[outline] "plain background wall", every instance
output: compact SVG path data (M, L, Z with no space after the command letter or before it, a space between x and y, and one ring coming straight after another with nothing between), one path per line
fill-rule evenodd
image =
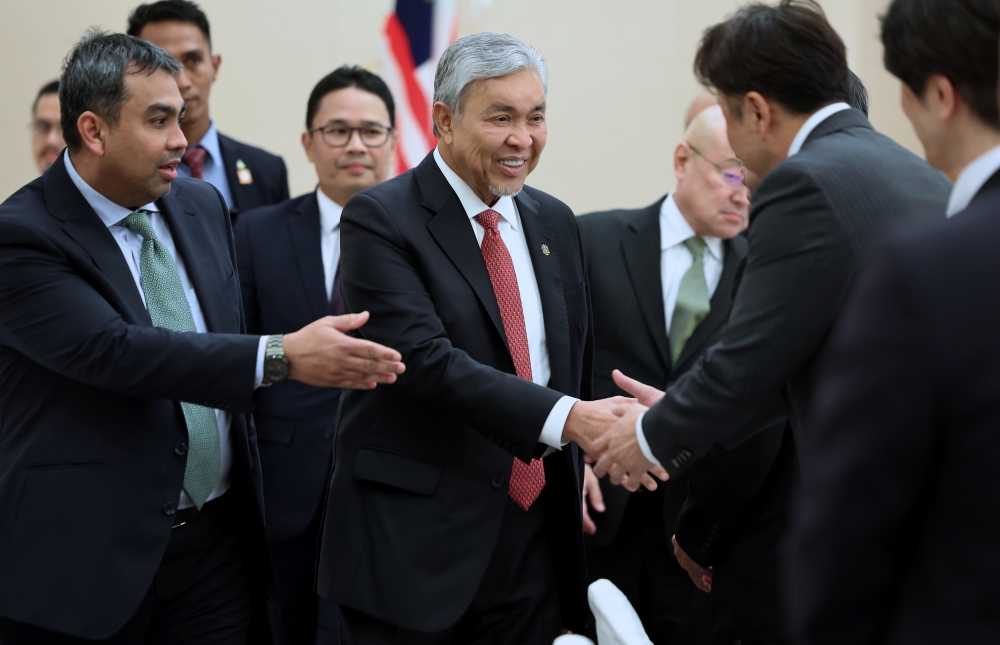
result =
M701 33L743 3L730 0L459 0L460 36L484 30L511 33L536 47L547 59L550 70L548 145L529 184L560 197L578 213L613 207L636 207L648 204L673 187L672 156L683 130L683 115L689 101L699 90L691 65ZM289 168L292 196L314 188L315 175L300 146L309 91L322 76L345 62L378 70L377 40L393 0L201 0L211 24L214 50L224 58L211 98L212 113L220 131L283 156ZM30 105L42 84L58 77L62 58L89 25L122 31L137 0L4 0L4 19L0 23L0 146L0 201L37 175L30 151ZM919 145L899 106L899 82L883 70L877 20L889 0L819 0L847 46L850 66L865 82L872 99L871 119L876 128L919 153Z

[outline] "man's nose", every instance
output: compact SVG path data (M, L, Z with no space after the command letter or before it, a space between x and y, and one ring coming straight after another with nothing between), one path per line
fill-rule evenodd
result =
M50 128L47 138L47 143L54 147L65 147L62 130L61 126L57 125Z
M522 125L516 127L514 131L507 137L507 144L511 147L522 149L530 148L532 144L532 137L527 127Z
M348 141L345 147L345 151L367 153L367 147L363 142L360 130L351 130Z
M187 78L185 69L182 67L175 77L178 88L183 95L185 91L191 87L191 81Z

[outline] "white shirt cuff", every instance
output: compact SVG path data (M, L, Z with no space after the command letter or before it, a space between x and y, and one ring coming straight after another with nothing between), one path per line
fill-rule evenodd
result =
M655 465L661 465L657 458L654 455L644 435L642 423L645 413L644 411L638 418L636 422L636 435L639 446L645 458Z
M539 439L540 442L554 449L561 449L567 442L562 441L562 436L568 416L573 406L579 400L569 396L563 396L553 407L548 416L543 426Z
M254 389L258 389L262 385L264 374L264 359L268 336L261 336L258 349L254 385Z

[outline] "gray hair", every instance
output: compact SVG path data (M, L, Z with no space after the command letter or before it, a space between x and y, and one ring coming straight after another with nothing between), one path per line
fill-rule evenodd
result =
M117 124L122 108L130 97L125 82L125 74L144 73L150 74L161 69L175 76L181 69L180 63L163 49L145 40L119 33L103 32L97 28L91 28L68 54L63 64L63 72L59 82L60 115L64 139L71 150L77 150L83 142L76 124L83 112L92 111L111 125Z
M506 34L485 32L468 36L458 40L447 48L439 60L434 81L434 102L441 102L449 107L457 119L461 120L462 106L468 85L477 80L501 77L515 72L532 69L538 73L546 94L548 87L548 72L545 60L537 50L514 37ZM439 136L436 122L433 134Z

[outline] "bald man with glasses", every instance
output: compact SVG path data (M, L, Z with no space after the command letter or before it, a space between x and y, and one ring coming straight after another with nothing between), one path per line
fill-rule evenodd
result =
M747 251L746 239L738 234L746 229L749 208L740 163L727 141L725 120L719 107L714 105L696 115L673 153L677 189L647 208L594 213L580 218L594 306L595 326L594 398L628 395L612 379L613 369L664 388L684 374L718 338L727 319L737 270ZM594 477L588 466L584 500L589 578L608 578L628 596L655 645L710 643L707 602L672 555L671 539L692 478L687 474L662 484L656 492L633 493ZM696 476L698 486L736 491L766 474L780 444L783 417L777 410L780 402L774 397L775 414L760 426L766 428L745 445L717 447L713 470ZM736 495L729 506L713 510L710 523L723 525L738 514L746 501Z

